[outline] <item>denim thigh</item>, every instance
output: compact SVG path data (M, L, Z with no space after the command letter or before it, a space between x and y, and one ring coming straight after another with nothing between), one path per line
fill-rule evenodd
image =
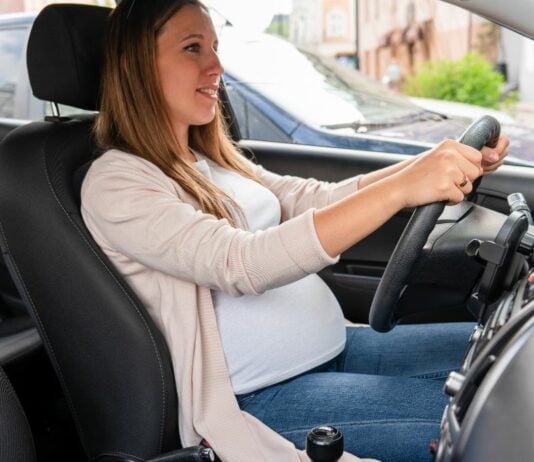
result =
M401 325L388 334L379 334L366 327L347 327L347 345L342 354L325 365L287 381L238 397L241 409L255 416L299 447L303 449L307 432L316 425L329 424L336 426L344 433L346 450L359 456L376 458L383 461L430 461L429 442L439 436L439 422L447 400L442 391L443 381L430 379L442 379L450 370L459 368L473 323L449 323L451 324Z
M431 461L428 446L431 440L438 438L440 418L447 399L442 393L441 381L414 378L382 376L334 372L321 372L302 375L293 380L266 388L241 400L240 405L243 410L253 415L300 448L304 448L306 434L314 426L325 424L333 425L343 432L346 451L362 457L370 457L385 461Z
M379 333L368 327L347 327L347 342L344 350L338 359L336 371L368 374L442 379L446 377L450 371L459 368L466 350L469 336L475 324L468 322L461 323L448 323L400 325L388 333Z

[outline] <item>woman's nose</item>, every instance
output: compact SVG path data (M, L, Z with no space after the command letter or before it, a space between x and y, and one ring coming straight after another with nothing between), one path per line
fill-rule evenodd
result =
M208 68L210 75L221 75L224 73L224 69L221 62L216 50L212 50L210 54L210 58Z

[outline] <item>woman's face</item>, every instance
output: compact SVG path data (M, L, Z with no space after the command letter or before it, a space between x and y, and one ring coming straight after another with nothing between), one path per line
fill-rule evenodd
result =
M183 136L186 132L190 125L203 125L212 121L215 115L220 80L223 70L217 54L218 41L212 22L207 12L198 5L185 5L163 26L157 39L157 65L160 82L164 98L168 108L173 128L177 136Z

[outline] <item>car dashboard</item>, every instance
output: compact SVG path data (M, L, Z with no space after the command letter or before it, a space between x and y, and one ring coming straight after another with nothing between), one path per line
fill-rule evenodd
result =
M523 267L523 272L499 298L479 313L479 317L483 319L474 328L469 340L469 345L461 367L458 371L451 372L444 386L444 391L450 398L442 417L439 441L430 444L436 462L472 461L517 461L530 460L534 451L534 401L531 395L531 385L534 381L534 279L534 269L526 270L525 263L515 259L516 266ZM527 232L508 242L510 248L527 247L531 234ZM502 281L511 273L516 274L517 270L510 261L507 268L494 266L493 270L502 271ZM498 279L493 281L498 285L503 282Z

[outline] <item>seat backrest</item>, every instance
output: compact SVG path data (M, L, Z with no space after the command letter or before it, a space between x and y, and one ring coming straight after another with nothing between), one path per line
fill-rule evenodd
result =
M0 427L2 430L0 433L0 462L36 462L36 457L35 450L30 429L21 405L4 371L0 367Z
M140 302L93 240L81 218L79 203L80 178L98 151L92 134L93 116L80 116L67 119L56 118L30 124L14 131L0 144L0 243L6 263L24 300L32 314L65 393L87 455L93 460L109 455L117 455L126 460L139 460L180 447L177 420L177 401L170 357L165 341ZM110 11L106 8L80 5L51 5L43 10L34 23L28 46L28 66L33 92L37 98L96 111L105 25Z

